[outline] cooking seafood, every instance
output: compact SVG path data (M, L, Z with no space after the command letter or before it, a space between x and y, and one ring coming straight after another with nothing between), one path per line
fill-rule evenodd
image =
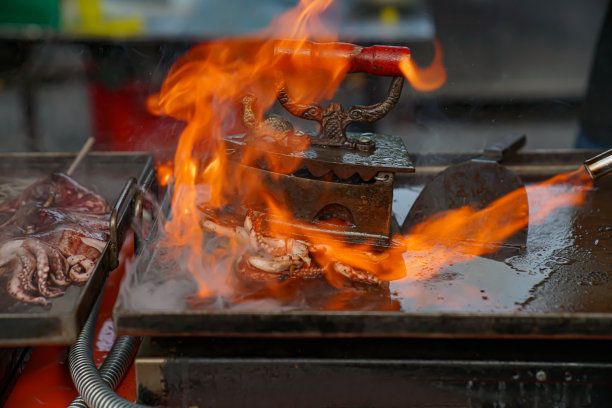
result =
M284 278L317 278L329 273L340 275L352 281L369 284L380 285L381 281L377 276L367 271L344 264L336 260L325 245L313 245L308 242L287 237L273 236L263 228L264 216L249 209L244 220L244 226L231 227L225 226L208 219L203 220L202 225L204 229L219 235L227 236L240 240L249 246L249 250L238 260L236 267L236 273L244 279L257 281L276 280ZM311 258L319 254L326 254L317 258L326 260L324 265L319 265Z

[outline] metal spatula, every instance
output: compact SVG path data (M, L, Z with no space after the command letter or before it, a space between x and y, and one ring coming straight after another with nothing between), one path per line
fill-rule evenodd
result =
M438 174L429 182L425 186L411 208L402 226L402 233L407 234L411 228L437 213L470 205L479 210L489 206L492 202L517 189L522 189L523 194L518 194L516 200L516 208L528 211L528 205L527 194L523 183L519 176L500 164L505 158L514 153L526 143L526 135L511 134L489 144L484 149L483 155L466 162L450 166ZM525 247L527 236L527 227L501 242L490 242L486 243L503 248L516 248L515 252ZM496 225L493 223L487 225Z

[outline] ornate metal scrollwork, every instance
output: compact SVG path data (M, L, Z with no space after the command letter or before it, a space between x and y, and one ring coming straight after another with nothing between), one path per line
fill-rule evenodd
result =
M375 146L375 141L367 137L357 139L347 138L346 129L351 123L362 122L373 122L385 116L398 102L403 87L404 77L394 77L384 100L376 104L366 106L358 105L350 107L346 110L338 103L333 103L324 108L319 105L304 105L291 100L284 87L280 86L276 97L283 107L294 116L316 121L322 126L318 135L310 137L313 145L340 147L349 149L372 150ZM285 119L277 115L267 115L262 122L257 119L253 109L254 95L247 95L241 100L242 108L242 121L249 135L257 137L268 137L278 141L282 140L294 133L293 126Z
M404 77L394 77L384 100L376 104L365 106L353 106L346 110L339 103L333 103L325 108L319 105L305 105L297 103L291 100L284 87L280 87L276 98L286 110L295 116L316 121L321 125L321 132L312 140L313 144L347 148L368 150L374 147L374 140L357 140L346 137L346 129L351 123L362 122L373 122L385 116L398 102L403 87Z

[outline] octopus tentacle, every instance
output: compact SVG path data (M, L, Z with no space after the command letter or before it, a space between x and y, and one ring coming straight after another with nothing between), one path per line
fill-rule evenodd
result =
M297 278L308 279L321 277L325 272L324 268L313 266L300 266L290 265L285 268L284 265L276 270L273 265L258 264L258 260L273 262L275 259L242 256L238 262L235 269L238 275L250 281L273 281L282 278Z
M21 287L25 290L36 293L38 289L35 283L35 279L33 279L36 271L36 260L33 254L23 247L18 247L15 254L21 265L21 269L20 270L17 268L14 273L19 273L21 281Z
M285 240L271 237L267 237L262 233L263 227L263 215L256 215L253 210L249 209L245 218L244 226L251 239L251 242L254 247L263 251L273 256L281 256L287 252Z
M73 282L80 285L86 283L89 278L93 272L95 264L91 259L87 258L80 262L80 266L82 267L82 273L74 273L70 275Z
M22 246L32 252L36 259L36 281L40 294L46 297L55 297L62 293L52 289L48 285L49 273L50 271L49 260L47 256L47 251L44 245L39 241L32 239L25 239Z
M330 271L343 276L353 281L381 286L382 282L374 273L345 264L335 259L329 246L313 244L304 241L286 237L272 237L264 234L264 215L248 208L244 220L244 229L237 227L235 231L209 220L202 221L202 227L207 230L222 235L237 237L239 229L245 233L252 248L256 250L257 254L243 255L237 264L235 269L239 276L256 281L272 280L282 278L315 278L323 276ZM373 253L364 253L367 257L373 260L378 260L380 256ZM318 262L313 262L311 258L314 254Z
M69 280L67 279L68 273L68 264L65 258L60 251L53 247L49 247L48 253L52 271L50 275L51 280L53 284L60 287L64 287L70 284Z
M320 267L314 266L310 266L306 267L302 267L296 269L290 268L288 272L288 276L292 277L309 278L317 278L323 276L325 272L325 269Z
M82 276L84 276L85 272L84 267L80 264L76 264L71 267L69 271L69 276L71 280L71 281L75 282L80 281Z
M68 176L61 174L53 174L32 184L16 197L0 205L0 274L10 274L7 283L8 292L17 300L44 305L48 304L47 299L62 295L62 289L74 282L80 284L86 281L92 273L109 237L108 204L104 198L82 186ZM69 263L66 257L80 255L71 258Z
M282 238L270 237L263 234L263 215L256 215L253 211L249 209L245 218L244 227L251 241L253 247L265 253L274 257L280 257L288 255L293 255L298 257L309 266L311 261L308 250L308 246L306 242L290 238Z
M218 235L236 239L240 242L245 242L249 241L249 236L245 229L240 226L230 227L219 224L211 220L205 219L201 223L202 228L207 231L212 232Z
M69 276L72 281L78 284L83 283L87 281L91 275L96 264L91 260L83 255L73 255L67 258L68 264L71 266L69 270Z
M333 262L331 265L332 270L352 280L357 281L364 282L372 284L380 285L382 282L377 276L367 271L355 268L351 266L338 262Z
M30 303L39 304L44 306L48 304L48 302L45 297L39 296L34 296L29 294L21 284L21 268L16 267L13 272L12 276L9 280L7 284L7 290L9 294L19 300Z
M70 267L78 264L83 260L87 258L83 255L72 255L66 258L66 259Z

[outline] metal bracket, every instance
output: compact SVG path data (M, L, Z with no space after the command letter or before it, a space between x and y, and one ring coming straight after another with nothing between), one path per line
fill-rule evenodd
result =
M135 186L134 209L133 218L134 216L134 221L137 221L140 228L142 229L143 221L144 195L144 188L139 186ZM138 253L140 249L141 245L139 236L143 234L143 231L134 231L134 253Z
M140 183L134 178L130 178L126 184L116 204L111 213L110 220L110 252L109 250L111 270L117 268L119 261L118 257L121 244L123 240L122 235L127 228L128 223L133 227L133 221L139 220L141 228L143 224L143 218L145 194L150 191L157 197L159 187L155 171L152 167L144 178L140 177ZM140 236L144 237L143 231L135 231L134 238L134 252L137 253L142 246ZM125 215L129 215L128 219L124 220ZM128 211L132 209L131 215Z
M113 209L112 209L109 223L110 231L109 254L109 260L110 270L114 270L119 264L119 253L121 237L120 223L125 215L133 198L133 189L136 184L136 179L132 176L128 181L122 191Z

